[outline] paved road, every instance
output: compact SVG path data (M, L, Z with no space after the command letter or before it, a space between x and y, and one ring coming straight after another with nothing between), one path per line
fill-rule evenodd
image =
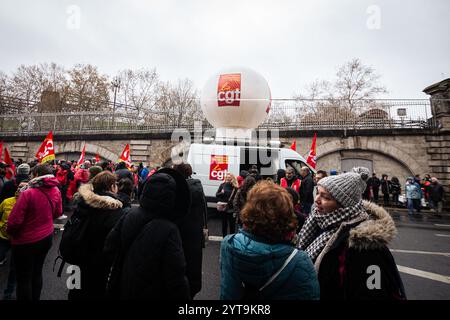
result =
M417 217L408 217L405 212L392 212L398 228L398 235L390 247L401 272L408 299L450 299L450 216L437 217L427 214ZM204 251L203 268L203 288L195 299L218 299L220 287L220 278L219 259L220 241L209 241ZM68 275L64 274L60 279L56 275L57 270L52 271L53 262L57 254L57 246L61 234L58 229L55 233L54 245L48 255L44 270L44 287L42 293L42 299L55 300L63 300L67 298L66 282ZM210 235L221 236L220 225L220 220L212 215L209 222ZM3 292L8 270L8 266L2 266L0 270L0 292Z

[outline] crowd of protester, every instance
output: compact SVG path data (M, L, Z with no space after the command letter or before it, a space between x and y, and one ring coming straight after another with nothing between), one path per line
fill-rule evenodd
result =
M201 181L192 178L192 167L184 162L168 168L147 168L143 164L127 166L125 162L113 163L109 161L97 162L88 160L80 165L74 161L55 160L45 164L16 162L14 166L0 165L0 265L7 265L7 253L11 250L8 279L2 299L11 299L15 289L17 300L39 300L43 284L43 264L52 245L59 245L63 261L71 262L70 246L75 246L76 260L81 273L81 284L69 290L68 300L138 299L192 299L201 291L203 250L207 240L207 205ZM276 177L264 178L260 175L257 166L236 176L229 172L216 192L218 212L221 216L223 238L220 255L221 286L220 299L406 299L403 285L394 260L387 246L396 233L395 223L384 208L378 205L380 189L383 196L383 205L397 204L402 191L398 178L385 175L380 179L365 168L354 168L352 172L339 174L320 170L315 172L304 166L298 173L291 167L278 171ZM438 213L442 210L443 189L436 178L427 175L422 181L418 176L408 178L404 187L409 213L421 209L421 199L425 198ZM368 287L366 270L372 264L381 268L381 289ZM64 213L70 215L59 244L53 244L54 219L68 218ZM78 225L77 239L72 233Z

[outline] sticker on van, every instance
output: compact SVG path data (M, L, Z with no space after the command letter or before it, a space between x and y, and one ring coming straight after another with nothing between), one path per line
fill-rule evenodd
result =
M226 155L211 155L210 170L209 180L224 180L226 175L228 171L228 156Z

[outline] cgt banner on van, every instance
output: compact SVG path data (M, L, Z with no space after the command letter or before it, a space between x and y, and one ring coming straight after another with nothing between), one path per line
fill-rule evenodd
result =
M228 156L226 155L211 155L209 180L224 180L225 177L228 171Z

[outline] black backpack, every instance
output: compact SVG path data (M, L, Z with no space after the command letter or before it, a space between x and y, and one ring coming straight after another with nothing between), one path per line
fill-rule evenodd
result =
M64 262L75 265L80 265L85 261L89 244L89 240L87 236L87 232L90 224L90 219L91 215L82 213L78 210L76 210L64 226L64 229L59 247L59 253Z

